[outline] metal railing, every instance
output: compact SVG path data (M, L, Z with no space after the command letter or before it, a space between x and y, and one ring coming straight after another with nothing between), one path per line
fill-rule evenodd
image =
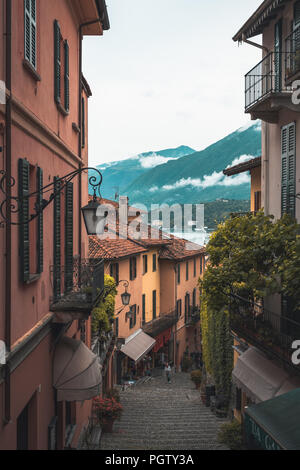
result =
M292 78L296 74L300 71L300 24L286 39L285 43L286 47L285 63L285 71L286 79Z
M50 266L51 281L53 289L53 296L50 300L51 305L63 302L73 304L76 308L76 301L79 304L85 303L88 305L94 305L103 291L104 285L104 260L94 260L90 259L74 258L72 263L70 265L58 266Z
M189 310L185 315L185 323L187 326L191 325L191 326L195 325L199 320L200 322L200 307L198 306L191 306L190 305Z
M295 340L300 340L300 323L292 317L296 315L291 312L290 318L268 310L261 304L248 301L238 296L231 296L230 314L231 329L237 334L254 346L256 346L274 357L284 361L293 367L291 358L293 353L292 345ZM299 367L294 366L300 371Z
M270 52L252 69L245 75L245 109L247 110L255 104L271 93L276 93L289 92L291 91L290 87L285 84L288 65L288 61L291 61L292 53L290 52Z

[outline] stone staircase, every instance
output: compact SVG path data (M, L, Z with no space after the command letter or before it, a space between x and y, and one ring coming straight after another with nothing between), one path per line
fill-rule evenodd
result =
M134 387L121 392L121 402L124 408L121 420L115 422L113 434L102 434L101 441L101 449L108 450L221 450L225 449L217 442L217 431L224 420L219 419L207 408L201 403L199 391L195 390L193 383L189 380L189 374L179 373L172 377L171 385L167 383L164 376L151 378Z

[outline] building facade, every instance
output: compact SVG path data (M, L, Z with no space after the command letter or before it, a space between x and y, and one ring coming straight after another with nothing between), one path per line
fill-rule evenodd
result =
M77 354L87 354L87 358L94 361L89 349L91 340L89 313L85 307L75 314L70 304L62 306L59 302L75 289L74 273L82 269L88 256L88 239L81 218L80 210L88 201L87 173L83 173L70 181L59 179L88 165L87 131L88 99L91 93L81 69L82 55L82 39L84 35L102 35L104 30L110 27L104 2L91 0L54 0L50 2L39 0L12 1L0 0L0 32L2 39L0 49L0 79L5 85L6 103L0 104L1 189L7 194L1 194L0 199L6 219L0 229L1 270L0 337L6 348L6 361L0 368L0 449L60 449L77 446L91 412L92 389L87 400L79 389L72 394L66 391L66 379L59 368L75 344ZM49 199L52 190L56 194L44 211L39 210ZM9 205L10 197L18 198L13 200L15 207ZM30 216L37 211L38 216L29 221ZM42 192L42 187L53 185Z
M252 118L262 120L262 143L261 174L255 176L255 187L261 181L261 206L267 215L273 215L277 220L287 213L299 221L300 213L300 205L296 197L300 189L300 106L295 100L296 81L300 76L300 64L299 60L300 46L300 2L295 0L285 1L275 1L265 0L234 36L234 41L243 42L261 49L262 56L258 64L245 76L245 110ZM291 332L298 328L299 320L291 308L288 301L277 294L264 299L263 305L256 305L252 314L254 321L251 328L241 324L233 329L235 349L235 367L233 373L233 378L236 385L236 396L235 415L244 422L246 418L246 431L253 446L263 447L267 444L258 443L251 429L257 428L259 434L261 430L261 423L250 418L247 410L249 405L266 402L300 387L300 370L291 363ZM273 340L259 338L257 323L259 318L268 323L272 331ZM255 37L262 35L262 45L255 41ZM236 169L225 170L228 175L233 174ZM274 442L268 435L265 442ZM251 408L253 412L260 407Z

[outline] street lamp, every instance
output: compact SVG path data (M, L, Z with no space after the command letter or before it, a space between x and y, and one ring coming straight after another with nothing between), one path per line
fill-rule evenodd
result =
M124 293L121 294L122 303L124 306L128 306L130 303L131 295L128 291L129 282L127 281L120 281L120 283L118 285L122 282L124 283L125 289Z
M93 197L89 204L81 209L88 235L100 234L104 232L105 220L107 212L102 216L96 215L100 204L97 199L97 191L101 200L100 188L102 183L103 177L99 170L95 168L85 167L74 171L52 182L40 189L27 195L23 198L6 195L5 186L11 188L15 186L15 180L12 176L7 182L7 174L4 170L0 171L0 189L6 197L0 205L0 218L2 218L1 227L5 224L16 225L23 225L27 224L39 216L50 203L63 191L67 184L73 180L77 176L86 171L92 170L98 174L89 177L89 183L94 192ZM18 214L22 209L25 199L36 197L39 201L34 204L34 212L30 214L27 220L20 222L11 220L11 214ZM48 199L44 199L43 196L49 192L51 193ZM37 198L39 194L41 197Z

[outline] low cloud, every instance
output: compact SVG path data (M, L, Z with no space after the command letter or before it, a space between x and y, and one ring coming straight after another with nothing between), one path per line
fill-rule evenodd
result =
M178 158L165 157L161 155L154 153L153 153L149 156L145 157L141 157L140 160L141 166L146 169L148 169L156 167L156 166L164 164L171 160L178 160Z

